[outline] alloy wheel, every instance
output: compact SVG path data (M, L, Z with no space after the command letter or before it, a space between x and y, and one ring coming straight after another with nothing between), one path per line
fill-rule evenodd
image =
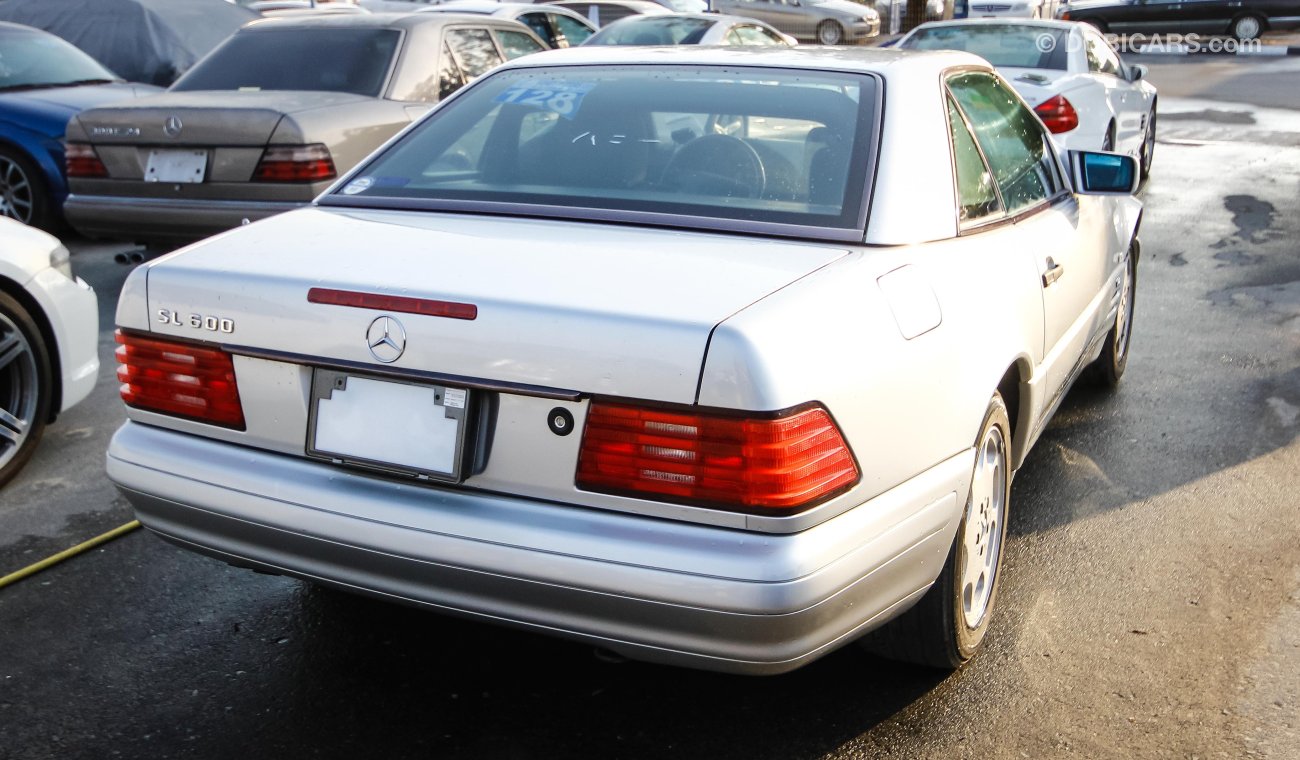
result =
M1006 441L1000 427L990 426L979 446L967 509L958 564L960 571L960 602L965 624L971 630L978 628L987 614L992 597L1002 544L1003 524L1006 513L1006 496L1007 462Z
M4 468L19 452L35 425L39 399L39 390L36 357L26 337L15 322L4 313L0 313L0 469Z
M16 160L4 155L0 155L0 215L6 216L27 224L32 221L35 207L34 189L31 180L22 166Z

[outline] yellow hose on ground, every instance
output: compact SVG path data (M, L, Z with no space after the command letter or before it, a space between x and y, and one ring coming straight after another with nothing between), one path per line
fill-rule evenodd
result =
M18 581L26 578L65 560L92 549L140 527L138 519L132 521L38 562L10 574L0 577L0 589Z

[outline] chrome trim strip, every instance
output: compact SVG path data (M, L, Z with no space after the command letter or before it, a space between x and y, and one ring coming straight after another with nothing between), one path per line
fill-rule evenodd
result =
M577 391L528 384L486 380L426 371L368 364L231 344L221 344L221 349L231 354L310 367L399 379L499 392L566 401L579 401L583 395Z

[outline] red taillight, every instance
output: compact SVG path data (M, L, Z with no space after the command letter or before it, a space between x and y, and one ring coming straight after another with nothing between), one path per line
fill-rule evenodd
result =
M1070 131L1078 127L1079 123L1078 115L1072 104L1063 96L1059 95L1051 98L1038 105L1034 110L1051 133L1058 134Z
M118 330L115 334L117 369L121 397L128 406L242 430L245 426L231 355L219 349L197 344L148 338Z
M858 481L858 469L839 431L823 407L806 408L771 418L748 418L694 413L593 402L588 409L575 482L584 490L645 495L692 504L764 514L790 514L824 500Z
M67 177L96 178L108 177L108 172L95 150L90 144L70 142L65 145L65 168Z
M313 182L334 179L337 173L328 149L323 143L299 146L280 146L267 148L253 174L253 181L288 182Z

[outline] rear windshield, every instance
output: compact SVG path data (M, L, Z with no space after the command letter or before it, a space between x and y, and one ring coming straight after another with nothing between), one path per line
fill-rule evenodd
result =
M503 70L488 76L431 116L363 168L334 194L348 198L345 205L367 205L367 199L424 199L436 207L497 210L500 203L546 208L546 215L616 218L623 212L661 215L658 221L676 223L662 215L860 230L863 199L875 136L877 81L869 75L741 67L609 65Z
M345 92L376 97L380 95L400 40L400 31L387 29L327 28L295 28L291 29L254 29L235 34L169 88L174 91L223 90L284 90Z
M660 17L637 18L633 17L604 28L584 44L593 45L662 45L697 44L708 30L715 22L711 20L690 18Z
M1068 61L1066 41L1067 30L1038 26L1003 24L967 24L919 29L903 42L899 47L924 50L953 50L970 52L987 60L995 67L1012 67L1066 70Z
M52 35L21 30L0 29L0 91L116 81L116 76L89 56L62 39Z

